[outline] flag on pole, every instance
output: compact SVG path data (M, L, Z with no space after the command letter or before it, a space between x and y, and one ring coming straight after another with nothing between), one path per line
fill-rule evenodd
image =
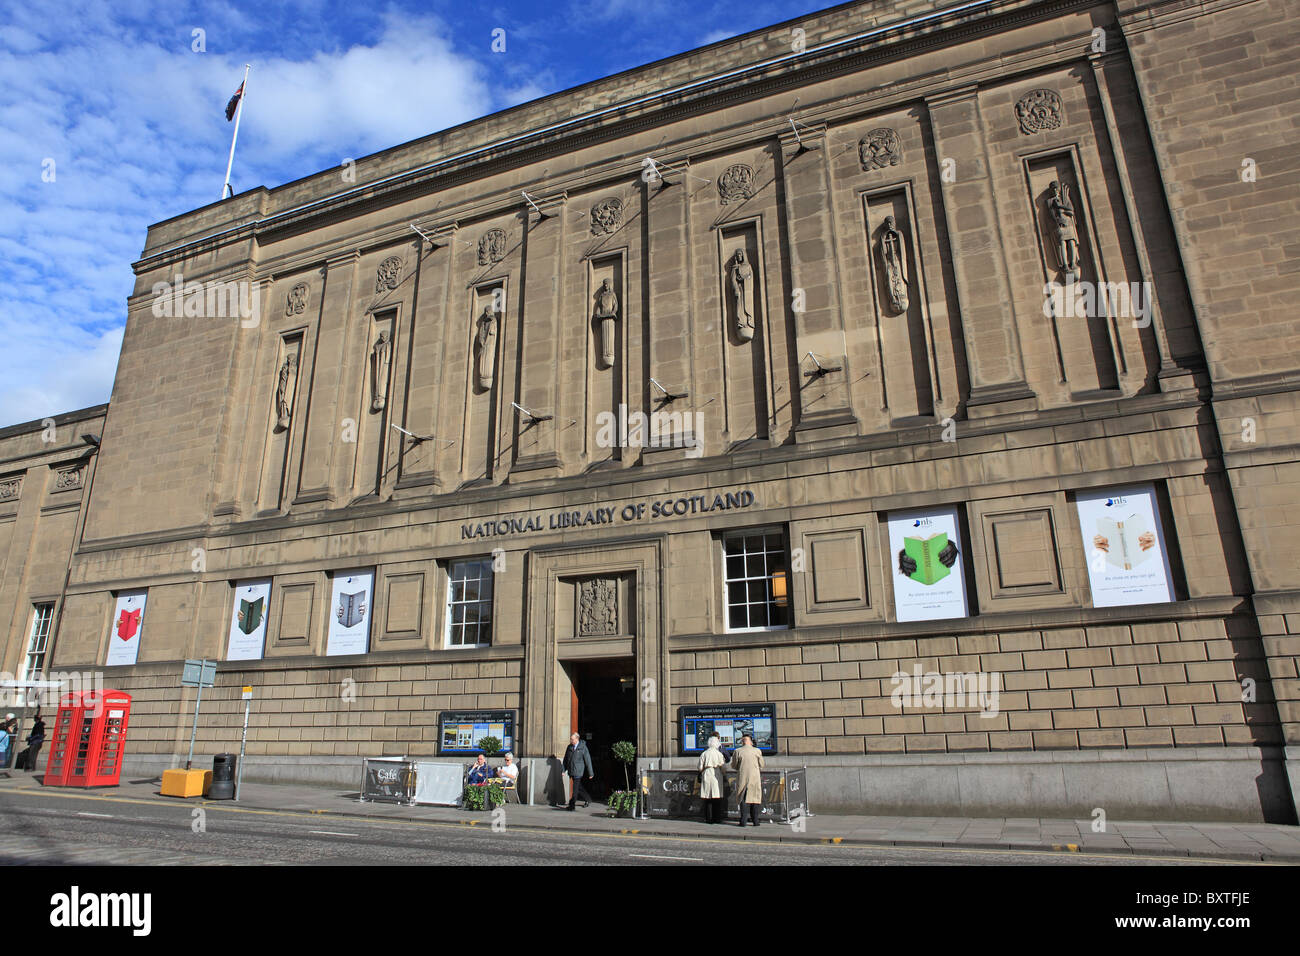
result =
M244 91L244 83L241 82L241 85L229 101L225 109L225 115L228 122L232 120Z

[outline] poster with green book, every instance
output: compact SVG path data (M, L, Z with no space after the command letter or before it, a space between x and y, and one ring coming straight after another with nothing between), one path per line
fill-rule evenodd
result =
M890 513L888 523L896 620L902 621L929 620L968 616L962 560L963 554L956 507L942 507L933 509Z

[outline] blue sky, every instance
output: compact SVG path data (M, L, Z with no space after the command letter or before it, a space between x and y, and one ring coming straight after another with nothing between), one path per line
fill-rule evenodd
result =
M6 373L0 377L0 427L108 401L133 279L130 265L140 254L148 225L217 200L221 193L231 129L222 112L249 61L253 67L232 178L236 192L260 185L273 186L525 101L831 5L817 0L759 0L715 6L684 0L556 0L552 3L404 3L305 2L265 6L117 0L106 3L6 4L0 12L0 337L7 353ZM493 29L505 29L506 52L491 51Z

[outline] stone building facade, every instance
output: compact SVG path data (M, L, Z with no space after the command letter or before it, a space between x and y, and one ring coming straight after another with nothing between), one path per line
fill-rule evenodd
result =
M48 515L47 453L29 431L0 437L0 484L19 475L23 493L0 507L7 670L16 671L41 594L59 605L49 668L95 670L135 699L128 751L140 767L165 767L187 748L193 694L176 686L182 658L223 661L199 721L199 753L238 748L244 684L255 688L248 771L278 778L353 780L360 755L437 753L440 712L517 710L516 752L536 761L559 755L571 730L635 740L643 761L687 766L679 708L771 704L779 739L771 765L809 767L813 809L1228 818L1292 821L1300 772L1300 543L1300 424L1296 158L1284 132L1294 126L1297 17L1283 0L981 0L957 4L880 1L848 4L544 98L357 161L354 182L332 169L275 189L257 189L153 226L141 257L94 484L84 508ZM989 681L996 702L919 694L931 673ZM52 536L51 569L10 571L38 513ZM63 587L52 566L75 515L84 515ZM144 615L122 633L122 600L141 600Z

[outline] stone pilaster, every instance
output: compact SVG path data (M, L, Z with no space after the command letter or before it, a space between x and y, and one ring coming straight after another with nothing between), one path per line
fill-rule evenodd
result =
M321 315L314 342L310 338L303 344L314 353L310 382L299 382L294 415L305 412L307 419L298 491L292 502L334 501L335 493L331 482L342 432L342 418L346 416L342 390L345 377L349 324L360 254L356 250L329 258L326 263Z
M839 293L838 259L829 198L832 194L824 123L812 127L800 123L797 134L793 128L780 136L786 232L783 238L790 270L793 301L781 305L794 324L799 380L792 385L799 391L799 418L794 430L797 442L857 434L858 424L851 407L845 331ZM774 335L777 323L771 322L768 331Z
M509 474L512 481L559 477L562 471L556 437L562 424L559 413L561 383L556 372L560 365L560 336L567 332L562 328L560 278L564 241L566 194L534 200L540 213L530 205L526 211L526 225L523 247L521 321L519 327L521 342L518 386L519 404L537 417L551 416L549 420L538 420L510 408L514 424L515 457Z
M955 181L942 183L942 197L971 384L967 406L970 417L985 417L1001 413L1033 410L1036 401L1027 384L1001 232L994 202L988 158L976 87L972 86L926 98L936 159L942 169L949 159L955 164Z

